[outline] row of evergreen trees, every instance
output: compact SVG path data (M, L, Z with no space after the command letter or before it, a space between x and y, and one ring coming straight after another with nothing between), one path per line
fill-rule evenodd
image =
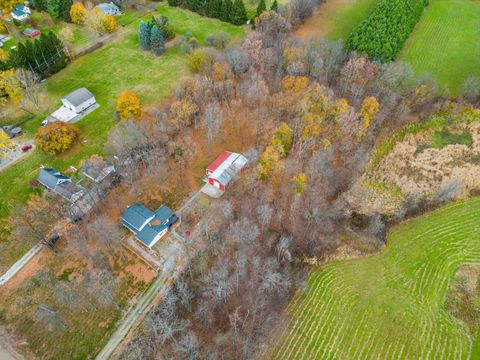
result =
M44 11L49 13L53 17L51 18L56 18L61 19L67 22L71 22L70 9L73 3L73 0L29 0L30 6L38 11Z
M229 22L236 25L244 25L247 21L247 16L245 6L242 0L231 0L168 0L169 6L178 6L196 12L201 15L219 19L226 22Z
M173 38L175 34L172 27L170 25L168 19L164 16L157 18L153 16L151 21L147 22L141 21L139 27L139 43L143 50L151 50L158 56L162 55L165 50L165 41Z
M34 71L43 77L51 75L66 67L69 61L69 59L59 38L52 32L46 33L42 33L39 39L18 44L17 48L10 51L8 60L5 62L0 62L0 70L4 70L14 68L24 68Z

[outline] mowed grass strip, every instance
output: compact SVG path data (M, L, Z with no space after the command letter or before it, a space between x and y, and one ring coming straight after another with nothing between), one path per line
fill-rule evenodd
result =
M428 73L438 82L441 87L447 86L453 94L456 94L467 78L471 76L480 76L480 2L468 0L430 0L430 4L425 10L421 19L407 41L398 59L410 63L417 73Z
M329 39L334 40L346 40L355 27L370 14L378 0L326 0L319 8L317 12L304 23L295 33L301 37L316 36L324 36Z
M101 155L109 131L118 121L115 117L115 106L116 100L122 90L133 90L139 95L146 107L160 101L169 95L174 85L181 77L189 74L186 64L187 56L178 48L168 49L164 55L157 57L150 52L143 51L139 48L137 31L140 18L121 30L116 40L97 50L76 60L60 72L48 79L45 85L48 94L55 106L50 112L59 107L61 97L80 87L87 87L95 95L100 107L74 125L81 129L81 141L67 153L56 156L49 156L36 149L24 158L0 173L0 248L2 252L0 259L0 270L14 263L28 247L18 243L13 247L8 246L8 232L5 228L5 221L13 208L25 203L29 196L37 190L30 187L29 182L37 177L40 165L53 167L61 171L67 170L70 165L77 166L81 159L96 153ZM244 28L204 17L183 9L170 7L166 4L160 4L155 15L166 15L179 34L191 33L202 45L207 35L225 31L233 41L244 36ZM30 136L34 135L47 112L24 124L24 128ZM148 21L153 14L143 17Z
M290 305L291 324L280 338L280 342L273 352L273 359L436 359L471 359L474 353L478 355L479 339L469 335L466 329L447 312L444 305L447 292L458 268L463 264L480 263L480 197L466 201L452 204L394 227L389 233L387 247L381 255L362 259L332 262L310 273L307 289L299 292Z

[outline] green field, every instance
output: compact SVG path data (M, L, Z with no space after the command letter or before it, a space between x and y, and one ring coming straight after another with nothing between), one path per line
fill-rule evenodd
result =
M61 105L60 97L80 87L87 87L95 95L100 107L76 124L80 129L83 141L67 153L60 156L49 156L39 151L34 151L21 161L1 172L0 180L0 243L6 241L7 233L2 229L1 222L5 220L12 208L26 202L27 198L35 191L29 187L29 181L37 177L40 164L53 167L63 171L71 165L77 166L81 159L95 153L102 153L109 130L119 121L114 117L116 99L122 90L133 90L138 93L145 105L154 104L169 95L175 82L189 72L186 66L187 55L177 48L168 49L162 57L156 57L150 52L141 51L137 39L137 31L139 19L127 27L121 28L116 40L98 50L76 60L65 69L48 79L45 86L54 106L48 111L51 112ZM203 44L207 35L225 31L233 40L243 36L244 28L202 17L192 12L160 4L157 13L168 17L179 35L190 31ZM27 247L3 250L3 254L0 258L0 267L13 263ZM37 116L23 125L28 134L33 136L48 112Z
M411 35L400 54L399 59L410 63L418 73L429 73L442 87L447 85L454 94L469 76L480 76L480 1L462 0L430 0L430 4L426 9L420 21Z
M290 326L280 337L280 344L274 349L273 358L280 359L471 359L480 359L480 338L472 339L464 327L445 310L444 303L449 286L459 267L463 264L480 263L480 197L463 202L455 203L406 222L392 229L388 236L387 247L381 255L355 260L335 261L311 272L306 289L299 291L288 309L292 319Z

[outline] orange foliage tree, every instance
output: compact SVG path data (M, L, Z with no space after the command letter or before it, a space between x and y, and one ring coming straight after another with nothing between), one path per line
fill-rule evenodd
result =
M76 2L71 6L70 11L70 15L73 23L77 24L82 25L85 23L87 11L84 5L80 2Z
M139 118L142 112L141 109L141 101L135 92L131 91L123 91L117 100L116 107L117 112L121 120L130 119L135 119Z
M104 15L101 20L102 26L105 32L111 33L117 30L118 26L118 25L115 19L112 15Z
M35 143L37 147L46 153L52 155L61 153L71 148L78 138L80 132L78 128L73 125L57 121L40 128L35 137Z

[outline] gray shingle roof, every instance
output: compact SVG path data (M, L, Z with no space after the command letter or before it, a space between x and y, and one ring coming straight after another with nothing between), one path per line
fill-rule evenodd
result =
M161 233L165 232L174 221L170 223L168 222L173 218L177 220L172 210L163 205L158 209L154 213L147 209L141 204L136 203L130 206L122 216L122 224L132 231L141 242L150 247L154 241L158 241L158 237Z
M42 168L41 170L40 168L40 173L38 179L39 182L48 188L52 189L53 190L55 189L57 185L59 180L64 180L69 181L70 179L62 174L56 170L51 168Z
M88 89L84 88L80 88L76 90L63 97L63 99L67 100L69 102L74 106L78 106L82 104L94 96Z
M149 210L145 208L142 204L137 203L128 207L122 217L122 222L126 227L135 232L140 231L143 225L148 221L153 218L155 214Z

